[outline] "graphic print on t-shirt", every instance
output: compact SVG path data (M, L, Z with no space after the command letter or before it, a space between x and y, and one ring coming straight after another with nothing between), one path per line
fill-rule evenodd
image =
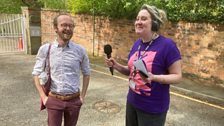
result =
M138 51L136 51L130 58L128 63L128 67L130 68L131 75L130 73L129 80L129 84L131 89L138 94L144 95L148 95L149 97L151 90L151 85L150 83L146 83L141 79L140 75L135 72L134 64L133 64L137 59L138 61ZM156 54L157 53L152 51L149 51L145 52L143 56L141 56L143 61L145 62L146 68L148 72L151 72L152 70L152 65ZM142 50L141 55L143 52Z

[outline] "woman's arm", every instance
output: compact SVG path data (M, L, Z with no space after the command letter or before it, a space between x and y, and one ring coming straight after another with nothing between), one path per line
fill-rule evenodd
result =
M180 82L182 78L181 64L181 60L177 60L179 61L174 62L168 69L169 74L167 75L151 75L152 77L152 81L160 82L162 84L175 84Z
M162 84L176 84L180 82L181 82L182 77L181 64L181 60L177 60L179 61L174 62L168 69L169 74L165 75L155 75L151 73L147 73L149 74L149 78L145 78L144 76L139 73L141 77L144 80L142 81L149 82L153 81L158 82Z
M152 80L158 82L160 82L162 84L175 84L180 82L182 78L181 64L181 60L179 60L175 62L168 68L169 74L167 75L153 75L153 76Z

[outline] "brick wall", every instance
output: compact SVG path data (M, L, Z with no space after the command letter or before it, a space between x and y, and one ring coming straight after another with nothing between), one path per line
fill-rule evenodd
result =
M168 25L167 30L163 30L164 36L165 35L171 38L176 41L179 48L181 50L183 62L182 68L185 73L194 74L198 76L203 78L203 79L212 81L214 85L215 84L220 86L224 86L224 82L223 84L224 78L224 25L218 25L202 23L196 23L181 22L177 23L173 23Z
M189 75L195 75L206 80L212 80L214 85L219 85L224 87L224 25L216 25L201 23L197 23L179 22L177 23L167 23L165 27L161 29L161 34L171 38L176 42L181 52L183 61L183 65L182 65L184 73L189 73ZM126 60L129 52L134 42L138 38L134 31L134 21L126 20L113 20L103 17L95 17L95 32L93 33L93 16L83 15L73 15L76 25L74 32L73 40L78 43L84 46L87 50L89 54L93 54L97 56L103 56L103 45L107 44L111 44L113 49L113 57L120 59ZM53 18L60 12L56 11L42 10L41 15L41 20L42 42L55 40L55 35L52 24ZM94 40L93 39L93 35L94 33Z
M102 56L103 54L103 45L107 44L111 44L113 48L113 56L114 56L121 59L125 59L127 58L127 54L131 47L133 43L137 38L137 37L134 33L133 21L125 20L116 20L112 21L107 18L103 17L96 17L95 19L95 23L94 42L93 39L93 18L92 16L82 15L75 15L73 16L76 26L74 30L74 35L72 39L76 42L82 44L87 50L90 54L94 54L96 56ZM41 14L41 18L42 22L41 25L42 41L43 43L47 41L52 41L55 39L56 35L53 29L53 27L52 23L53 19L59 12L59 11L42 10Z

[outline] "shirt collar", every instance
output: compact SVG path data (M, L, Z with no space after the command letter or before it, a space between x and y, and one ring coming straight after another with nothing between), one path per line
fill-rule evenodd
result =
M69 47L67 48L71 47L71 41L69 39L69 42L68 42L66 47ZM55 43L57 47L59 47L59 43L58 43L57 39L55 39Z

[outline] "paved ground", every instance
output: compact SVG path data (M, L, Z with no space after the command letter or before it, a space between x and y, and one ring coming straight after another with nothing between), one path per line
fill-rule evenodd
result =
M0 55L0 100L1 98L0 107L0 126L46 126L46 111L39 112L39 97L34 85L32 78L31 73L35 60L35 56L25 55ZM184 79L183 83L172 87L171 94L171 108L168 114L166 126L191 126L191 124L209 126L222 126L224 123L224 90L221 88L209 87L196 84L189 80ZM86 100L86 104L82 106L78 126L124 126L125 108L127 89L127 81L119 76L111 77L104 73L100 75L100 72L107 72L109 75L108 69L96 65L92 65L92 68L98 71L92 70L92 76ZM205 102L202 104L195 104L193 100L187 100L192 97L197 98L194 100L200 99L200 103ZM186 94L186 97L177 97L177 93ZM208 102L213 104L205 104ZM119 75L116 72L115 75Z

